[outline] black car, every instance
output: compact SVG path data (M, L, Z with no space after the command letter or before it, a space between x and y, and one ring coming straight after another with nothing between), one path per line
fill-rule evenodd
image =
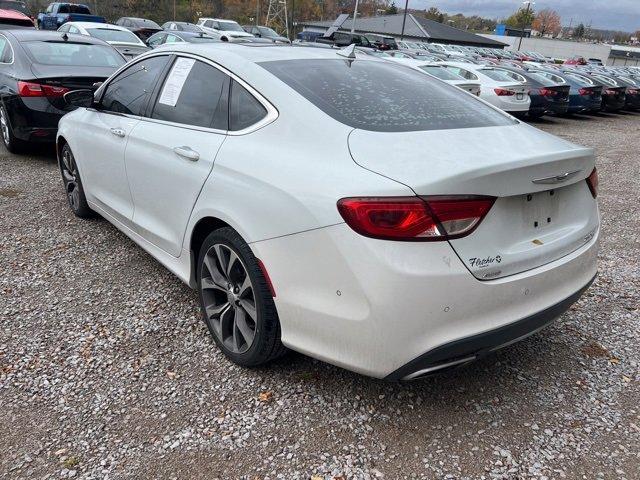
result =
M262 38L270 40L276 43L291 43L289 39L285 37L278 34L277 32L270 28L265 26L249 25L243 25L242 28L248 33L252 34L258 38Z
M171 21L163 24L161 28L168 31L179 31L194 32L196 33L204 31L197 25L192 23L186 22Z
M625 107L626 99L626 87L616 84L615 82L596 77L584 71L573 68L574 69L565 69L564 72L573 76L579 77L589 82L593 85L602 87L602 92L601 111L608 112L617 112L621 110Z
M625 103L622 108L626 110L636 110L640 109L640 97L638 94L638 87L630 80L625 80L606 73L592 72L591 71L590 76L606 85L605 90L614 88L618 89L623 88L625 89Z
M0 31L0 125L3 142L10 152L19 152L31 142L54 142L59 119L72 109L65 103L63 95L71 90L82 89L94 89L95 84L103 81L127 61L116 49L105 42L88 36L25 29Z
M222 42L219 39L202 32L174 31L161 31L151 36L147 41L147 45L153 48L166 44L183 43L185 42L190 43L213 43Z
M158 24L151 20L142 18L130 17L120 17L114 24L127 28L144 41L145 41L154 34L162 30L162 29Z
M398 46L394 37L370 33L364 34L368 40L379 50L398 50Z
M568 113L569 105L570 86L566 84L558 83L551 80L547 77L538 74L514 67L498 65L494 69L504 71L513 79L521 83L525 83L530 89L529 93L531 101L530 108L528 112L528 116L533 119L537 119L547 114L562 115Z
M370 42L366 36L360 34L337 31L326 37L322 36L315 39L315 42L333 45L340 47L345 47L354 44L359 47L372 48L376 47Z

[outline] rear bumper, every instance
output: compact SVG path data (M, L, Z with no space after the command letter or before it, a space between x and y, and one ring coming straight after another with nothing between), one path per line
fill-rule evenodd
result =
M505 326L445 344L430 351L413 360L386 377L385 380L392 381L416 379L454 367L460 366L488 355L493 352L524 339L547 326L569 309L591 285L595 279L594 276L585 286L567 298L550 307L530 316Z
M598 233L579 249L559 259L531 270L494 280L480 281L472 275L447 242L390 242L361 237L344 224L250 244L254 253L265 265L276 291L275 301L281 325L283 343L291 349L356 372L378 378L401 378L408 370L406 366L420 358L418 369L434 362L433 352L457 353L449 346L459 341L464 355L468 339L504 328L511 329L513 324L546 311L545 316L535 318L544 324L562 313L565 299L575 299L597 273ZM498 347L502 342L489 336L485 346ZM536 328L525 321L525 333ZM486 351L484 345L478 351Z
M21 140L31 142L45 142L43 143L55 142L56 135L60 118L68 112L56 108L45 98L33 98L23 99L15 97L10 100L5 100L10 123L14 135Z

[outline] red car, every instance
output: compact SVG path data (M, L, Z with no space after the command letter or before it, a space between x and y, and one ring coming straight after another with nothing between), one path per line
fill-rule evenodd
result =
M580 56L576 56L569 59L565 60L563 64L566 65L587 65L587 62L585 58Z
M28 16L22 13L15 10L0 9L0 29L17 28L35 28L33 20Z

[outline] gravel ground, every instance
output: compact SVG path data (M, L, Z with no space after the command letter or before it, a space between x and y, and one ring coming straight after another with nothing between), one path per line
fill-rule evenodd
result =
M196 295L106 221L80 221L66 207L55 159L47 150L31 156L14 156L0 150L0 475L9 478L196 478L298 479L440 478L465 479L499 478L640 479L639 297L640 285L640 162L638 158L640 114L540 121L537 127L598 150L603 221L600 275L589 291L558 323L525 341L463 369L412 383L391 384L362 377L293 353L265 369L245 370L231 364L215 349L199 315Z

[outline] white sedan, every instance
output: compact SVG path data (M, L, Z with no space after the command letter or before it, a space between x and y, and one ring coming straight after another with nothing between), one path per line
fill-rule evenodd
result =
M77 217L103 216L199 293L203 320L223 354L240 365L254 366L278 357L289 348L360 373L390 380L415 378L470 361L536 332L569 309L595 277L599 226L594 152L533 128L459 90L420 72L375 59L343 57L344 51L318 48L211 43L162 47L131 61L97 90L68 92L65 100L78 108L61 119L56 143L67 202Z
M128 29L117 25L103 23L89 22L67 22L60 27L57 31L61 32L85 35L100 39L108 43L118 50L128 59L135 57L150 50L150 48L138 37Z
M437 61L437 63L412 59L391 57L385 60L396 62L433 76L447 83L458 87L478 97L481 93L481 86L479 81L468 80L452 71Z
M490 66L473 64L458 62L445 62L439 62L439 64L468 80L480 82L481 88L480 98L497 107L509 113L516 115L522 115L528 112L531 101L528 88L512 78L503 71Z

